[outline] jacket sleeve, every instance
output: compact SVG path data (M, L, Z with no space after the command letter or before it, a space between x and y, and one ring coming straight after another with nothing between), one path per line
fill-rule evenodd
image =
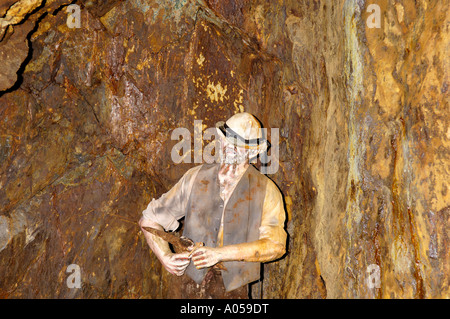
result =
M197 166L187 171L183 176L171 189L156 200L152 199L145 210L142 213L144 219L148 219L162 226L167 231L175 231L179 226L178 220L185 216L188 202L193 182L201 166Z
M280 257L285 253L286 249L287 234L284 228L284 226L286 215L282 195L278 188L273 181L269 180L267 183L266 192L261 221L261 225L259 229L260 234L259 239L266 239L274 244L274 249L278 251L277 255Z

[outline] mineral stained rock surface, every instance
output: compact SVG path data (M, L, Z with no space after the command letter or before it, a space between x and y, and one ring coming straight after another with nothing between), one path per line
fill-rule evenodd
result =
M0 298L176 298L183 287L163 268L148 248L136 222L149 201L164 193L194 164L195 152L187 154L192 163L175 164L170 151L179 140L170 138L174 129L184 127L193 133L195 119L205 129L241 110L256 114L271 135L271 128L279 128L278 170L270 176L284 193L287 214L288 254L281 260L264 265L263 298L449 298L450 258L449 243L450 189L450 110L448 102L449 2L442 0L405 1L308 0L227 0L19 1L7 0L0 3L0 256ZM79 265L81 272L81 288L70 288L68 265ZM69 4L78 5L80 28L71 28Z

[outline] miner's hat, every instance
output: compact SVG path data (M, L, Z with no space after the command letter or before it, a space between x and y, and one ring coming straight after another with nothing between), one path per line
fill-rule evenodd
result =
M250 113L242 112L234 115L225 122L221 121L215 125L219 135L235 146L247 149L257 149L261 153L265 151L270 147L270 143L265 137L265 133L261 126L260 122Z

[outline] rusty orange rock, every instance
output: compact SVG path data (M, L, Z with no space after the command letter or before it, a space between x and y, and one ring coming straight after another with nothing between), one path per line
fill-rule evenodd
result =
M371 14L365 1L214 1L163 1L81 1L82 29L67 28L65 7L70 1L47 1L22 16L26 20L8 25L1 37L0 104L0 273L5 274L0 283L0 296L14 298L166 298L179 295L177 279L168 276L149 252L136 224L146 203L169 189L192 164L174 165L169 155L174 144L169 135L174 128L185 127L192 133L195 119L200 119L207 128L241 110L254 114L269 128L280 128L279 171L271 177L285 194L289 237L288 254L284 259L264 265L263 298L449 298L449 173L448 58L448 3L440 1L380 1L381 28L371 28L366 22ZM65 285L67 265L75 263L82 268L82 289L72 290ZM379 288L369 285L370 269L379 269ZM0 16L4 16L16 1L7 1L0 5Z

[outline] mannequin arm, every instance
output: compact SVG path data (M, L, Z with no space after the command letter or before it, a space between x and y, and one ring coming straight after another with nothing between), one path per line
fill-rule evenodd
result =
M192 257L195 266L198 268L210 267L219 262L224 261L236 261L259 262L266 262L274 260L281 257L285 252L285 248L283 245L273 242L268 239L261 239L256 241L214 248L210 247L202 247L198 248L193 252Z
M168 243L162 239L146 231L141 227L151 227L156 229L163 230L162 226L148 219L140 218L139 224L143 232L147 242L149 246L160 261L163 266L171 273L179 276L183 275L185 270L190 262L189 256L189 252L176 254L172 252Z

